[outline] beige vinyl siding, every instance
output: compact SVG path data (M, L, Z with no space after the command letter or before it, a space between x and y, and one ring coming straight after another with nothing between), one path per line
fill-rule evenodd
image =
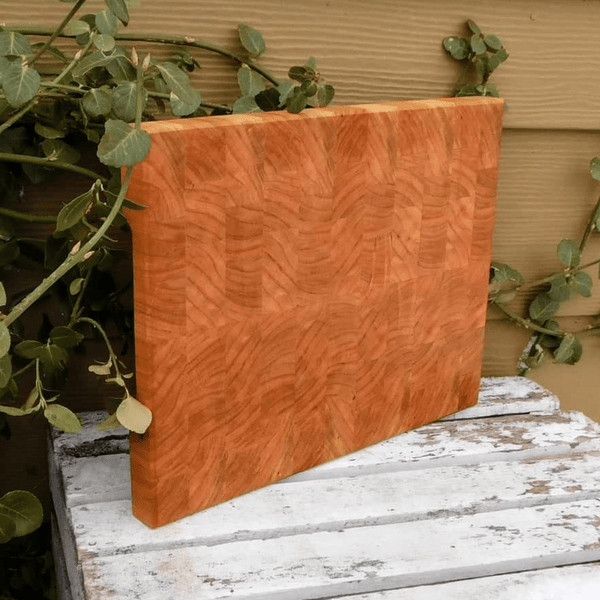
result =
M241 51L236 32L237 22L245 22L263 32L268 50L260 62L276 76L284 79L288 67L315 56L324 75L336 86L335 104L362 103L444 96L450 93L460 69L441 48L442 37L463 33L465 20L472 17L485 31L496 33L503 39L512 56L494 78L508 106L503 138L493 259L511 264L529 278L538 278L560 267L554 249L563 237L579 239L600 188L586 173L590 158L600 154L600 54L597 50L600 0L452 0L250 0L175 0L171 2L142 0L131 10L132 22L124 31L184 34ZM579 409L600 421L600 338L586 339L584 358L577 367L546 365L542 370L530 372L532 377L559 395L564 407ZM485 356L485 375L513 374L515 363L528 336L526 331L505 324L499 311L490 311ZM197 50L202 68L193 78L207 101L230 102L237 96L236 63ZM55 0L0 1L2 20L8 24L38 24L46 26L57 24L70 6ZM600 284L590 300L578 299L566 304L561 314L567 327L575 327L600 311ZM91 0L83 12L95 12L105 5L99 0ZM170 49L151 50L159 59L169 57ZM149 51L149 45L136 44L139 53ZM592 248L600 253L600 239L595 239ZM597 284L598 271L590 270Z

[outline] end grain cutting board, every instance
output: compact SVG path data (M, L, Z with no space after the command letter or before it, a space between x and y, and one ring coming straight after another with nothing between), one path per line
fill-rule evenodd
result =
M129 197L148 206L144 212L128 212L134 241L137 397L153 411L153 422L145 436L131 435L133 514L153 528L475 404L481 365L503 103L496 99L464 98L313 109L297 115L282 112L164 121L143 125L153 138L149 157L135 169Z

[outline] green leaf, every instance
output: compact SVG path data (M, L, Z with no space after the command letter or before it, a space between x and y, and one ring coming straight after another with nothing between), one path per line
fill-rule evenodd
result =
M7 355L9 351L11 343L11 337L10 332L8 328L3 321L0 321L0 357Z
M446 51L451 55L453 59L457 60L461 60L465 59L468 55L469 51L469 45L466 39L453 36L449 36L451 37L446 37L443 41L443 45Z
M0 32L0 56L24 56L32 53L32 48L27 38L22 34L18 32L7 30Z
M16 239L8 242L0 242L0 267L6 266L11 263L19 257L20 253L20 249Z
M317 62L315 57L311 56L307 61L304 66L308 69L313 71L314 72L318 71L317 70Z
M50 338L54 344L66 349L76 347L85 338L82 334L66 326L57 326L50 331Z
M91 190L88 191L74 199L62 208L57 217L57 221L56 232L65 231L76 225L85 215L87 211L91 206L93 202L93 195Z
M492 280L501 283L514 282L519 283L523 283L523 278L521 274L507 264L498 262L492 262L491 267L493 271L493 275Z
M112 11L105 9L96 14L95 19L95 23L96 27L100 33L109 35L114 36L118 29L118 21L115 15Z
M125 25L127 25L130 19L127 4L124 0L105 0L106 5L115 16Z
M548 334L543 334L540 338L540 343L543 347L552 349L557 348L560 344L562 337L553 336ZM559 335L561 332L560 326L558 322L551 320L544 322L543 327L552 331L556 331Z
M472 32L476 34L480 34L482 33L480 28L473 20L469 19L468 21L467 19L467 25Z
M63 33L67 35L73 35L75 36L85 34L90 32L90 26L87 22L80 20L72 21L67 24L63 30Z
M259 108L265 112L278 110L280 106L280 94L277 88L273 87L269 87L255 95L254 99Z
M193 104L196 98L194 91L189 82L189 77L173 63L166 62L157 66L157 67L163 79L170 90L183 102L187 104Z
M0 514L0 544L4 544L8 542L15 536L16 528L16 524L14 520L10 517L4 514Z
M500 95L494 83L492 83L488 81L485 85L484 88L484 95L498 98L501 96Z
M243 96L255 96L266 88L263 77L258 73L250 69L247 65L243 65L238 71L237 76L239 86Z
M507 303L513 300L518 294L518 290L514 289L510 290L499 292L494 292L493 298L490 300L496 303Z
M303 94L308 98L312 97L316 94L318 89L317 85L314 81L310 80L304 80L301 85L300 88Z
M72 295L76 295L81 291L82 285L85 280L84 278L75 278L70 284L69 289L69 293Z
M491 49L497 51L501 49L503 45L501 40L496 35L492 34L488 34L484 36L484 43Z
M25 416L34 412L38 409L25 409L8 406L0 405L0 413L8 414L10 416Z
M574 290L582 296L585 297L591 297L593 285L593 281L590 275L584 272L578 272L574 274L572 279L573 285Z
M46 139L57 139L65 137L64 132L58 130L51 127L45 126L40 123L41 122L36 122L34 128L36 133L42 137Z
M199 107L201 103L201 98L200 94L193 90L193 94L195 95L195 101L192 103L186 103L181 100L172 92L170 94L170 104L173 115L180 117L189 115L195 112Z
M233 106L233 114L247 113L262 112L261 108L257 104L254 97L250 96L244 96L236 100Z
M14 347L14 353L23 358L31 360L38 357L41 351L46 345L34 340L26 340L21 342Z
M110 70L110 65L120 60L125 60L129 65L133 69L125 55L125 51L120 48L115 48L111 54L107 55L100 51L97 51L84 57L73 70L73 76L79 78L92 69L99 67L105 67Z
M297 81L301 83L306 79L311 77L307 68L303 66L292 66L288 71L288 77L293 80Z
M580 253L578 245L572 240L568 239L564 239L558 244L557 251L558 257L561 263L570 268L577 267L580 261Z
M266 45L261 33L244 23L239 23L238 28L239 38L243 46L248 52L251 55L256 57L263 53L266 49Z
M16 231L16 227L15 223L11 219L6 217L0 216L0 241L9 242L15 235Z
M591 161L589 166L589 170L592 177L596 180L600 181L600 158L596 157L594 157Z
M105 364L95 365L90 365L88 368L89 371L97 375L109 375L111 371L111 361Z
M16 526L15 537L20 537L33 532L39 528L43 521L43 509L41 504L35 495L27 491L15 490L5 494L0 500L0 513L10 518L14 521Z
M112 60L106 64L106 68L113 78L115 82L124 81L135 81L137 76L135 67L131 63L124 50L120 47L116 47L111 56Z
M551 288L548 293L551 299L555 301L560 302L570 299L572 295L572 289L565 274L557 274L552 277L551 282Z
M125 209L126 208L133 210L141 211L146 209L146 206L135 202L126 198L125 199L122 205ZM118 195L108 190L104 190L108 204L112 207L116 201Z
M112 99L112 105L116 115L118 118L128 122L134 121L136 116L137 96L137 85L133 82L126 81L121 83L114 88L111 95ZM145 106L147 101L147 93L144 89L144 97L143 106Z
M147 430L152 420L152 415L151 411L136 399L128 395L119 405L116 412L117 420L126 428L137 433L142 434Z
M0 358L0 388L5 388L8 384L11 378L12 374L12 363L10 354L7 354Z
M64 406L56 404L53 404L46 407L43 414L51 425L56 428L69 433L74 433L81 430L82 426L78 417L70 410Z
M106 88L93 88L85 93L82 98L82 104L84 109L90 116L95 117L102 115L107 116L112 111L112 103L111 94Z
M0 282L0 306L5 306L7 302L7 297L6 293L5 288L2 282Z
M284 81L279 84L276 88L280 95L279 102L279 107L283 107L285 104L290 93L291 93L295 86L292 82L288 81Z
M108 416L98 427L98 431L104 431L108 430L122 427L122 426L117 417L116 413Z
M486 53L487 49L485 44L483 40L479 34L472 34L470 41L471 49L478 55L482 55Z
M557 312L560 307L560 303L553 300L548 293L542 292L534 298L529 307L529 314L531 319L542 322L548 320Z
M333 86L329 84L324 84L326 85L319 86L318 91L317 97L319 106L322 107L329 105L333 99L335 94L335 90Z
M56 345L52 344L50 345L45 345L39 352L38 356L46 373L52 373L64 369L64 364L68 358L68 354L66 350Z
M103 52L110 52L115 46L115 41L113 37L107 34L93 33L92 36L92 41L95 47L99 50Z
M583 348L579 340L572 333L566 333L554 354L554 363L558 363L575 364L580 360L583 352Z
M296 86L291 93L288 98L286 102L286 106L287 110L291 113L298 113L302 111L307 105L307 98L302 92L299 86Z
M123 121L110 119L106 122L105 133L99 144L97 153L101 162L107 165L116 167L131 166L143 160L149 152L151 141L150 137L146 132L132 128Z
M7 101L14 107L18 107L34 98L40 86L41 80L39 73L34 69L23 65L21 61L17 60L6 70L2 79L2 84Z
M55 160L71 164L75 164L80 160L81 156L78 150L61 140L57 139L45 139L42 144L42 148L46 157L50 160Z

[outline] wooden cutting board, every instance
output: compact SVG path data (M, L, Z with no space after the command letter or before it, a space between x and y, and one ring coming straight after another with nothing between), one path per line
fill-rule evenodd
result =
M282 112L162 121L143 125L153 138L149 157L135 169L129 197L149 207L143 212L127 212L133 230L137 395L153 412L153 422L145 435L131 434L133 514L146 524L156 527L468 407L476 402L481 366L503 102L497 99L463 98L312 109L297 115Z

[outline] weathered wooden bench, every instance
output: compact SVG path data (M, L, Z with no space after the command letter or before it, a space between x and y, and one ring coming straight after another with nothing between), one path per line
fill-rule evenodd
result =
M61 599L176 600L217 599L296 600L327 598L362 600L466 600L597 599L600 588L600 426L578 412L561 412L557 398L527 378L483 378L478 404L458 414L333 461L157 529L150 529L132 517L127 433L123 430L97 432L102 413L83 413L84 428L78 435L53 432L50 442L51 479L55 512L54 531Z

